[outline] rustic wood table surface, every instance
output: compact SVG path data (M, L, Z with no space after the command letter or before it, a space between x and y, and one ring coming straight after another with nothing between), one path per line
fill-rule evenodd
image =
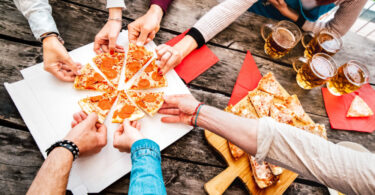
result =
M370 151L375 152L375 134L331 130L324 106L320 88L306 91L300 88L295 81L295 74L290 64L293 59L303 54L303 50L300 44L292 50L290 54L279 60L272 60L265 54L263 49L264 43L260 35L260 28L262 24L275 21L249 13L245 13L226 29L208 43L208 47L219 57L220 61L189 84L191 91L197 99L213 106L224 108L227 104L247 50L251 52L262 74L272 71L280 82L290 94L297 94L306 110L313 120L326 126L329 140L335 142L344 141L351 141L359 143L367 147ZM27 21L16 8L12 0L0 0L0 133L0 194L24 194L27 190L43 161L43 158L20 115L4 87L3 82L13 82L23 79L19 71L42 61L42 48L40 43L35 40L31 32ZM196 128L162 152L162 166L165 185L169 194L205 194L203 187L205 183L218 174L226 167L224 160L207 144L202 129ZM103 26L108 15L105 5L105 0L50 0L53 10L53 14L59 30L65 41L67 49L71 50L92 42L96 34ZM155 40L157 44L163 43L189 28L212 7L219 2L215 0L175 0L164 18ZM373 60L375 52L375 43L348 32L344 39L344 48L334 56L339 65L351 59L359 59L368 64L372 76L371 80L373 87L375 83L375 65ZM324 186L299 178L287 189L286 194L329 194ZM128 0L124 18L124 29L129 22L144 14L148 8L148 1L136 0ZM101 193L108 194L127 193L129 184L129 173ZM229 194L248 194L245 186L237 179L225 193Z

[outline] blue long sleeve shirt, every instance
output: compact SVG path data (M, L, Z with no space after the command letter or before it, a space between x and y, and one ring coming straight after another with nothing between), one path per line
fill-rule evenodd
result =
M160 149L158 145L154 141L147 139L137 140L132 146L131 153L132 167L130 181L129 194L141 195L144 194L154 194L167 195L166 190L163 179L161 167L161 160Z

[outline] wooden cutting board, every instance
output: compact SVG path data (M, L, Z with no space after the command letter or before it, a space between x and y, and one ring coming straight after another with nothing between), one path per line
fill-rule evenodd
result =
M280 175L279 181L275 184L267 188L263 189L259 189L257 185L253 179L250 165L247 154L236 160L233 159L229 150L227 140L205 129L205 136L209 144L217 150L227 163L228 167L218 175L213 178L203 186L208 194L212 195L216 195L223 194L224 192L237 177L239 177L245 185L249 191L249 193L258 195L259 194L282 194L291 184L298 176L296 173L286 170Z

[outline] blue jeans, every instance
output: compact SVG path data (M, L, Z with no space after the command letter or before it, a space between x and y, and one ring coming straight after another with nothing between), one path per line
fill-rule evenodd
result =
M129 194L139 195L146 194L156 194L167 195L162 175L161 165L161 161L160 148L156 143L151 140L147 139L137 140L132 146L131 153L132 167L130 181Z

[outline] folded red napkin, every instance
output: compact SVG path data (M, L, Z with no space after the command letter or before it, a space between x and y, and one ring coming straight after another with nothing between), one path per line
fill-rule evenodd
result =
M175 70L180 77L187 83L191 82L191 81L204 72L213 65L219 61L218 57L205 45L202 46L202 47L193 51L187 56L183 59L181 63L176 67L175 66ZM187 32L186 30L185 32L177 36L166 43L168 45L173 46L183 38Z
M340 130L350 130L354 131L367 132L372 133L375 129L375 116L355 118L350 117L346 117L347 112L355 96L356 95L360 96L369 106L375 112L375 90L368 84L364 85L358 90L352 93L339 96L335 96L330 93L327 88L322 88L323 97L326 109L330 122L332 128Z
M248 94L248 92L256 88L262 76L250 52L248 51L247 53L241 69L238 76L236 83L232 92L231 98L228 104L229 106L230 104L234 105L244 97Z

